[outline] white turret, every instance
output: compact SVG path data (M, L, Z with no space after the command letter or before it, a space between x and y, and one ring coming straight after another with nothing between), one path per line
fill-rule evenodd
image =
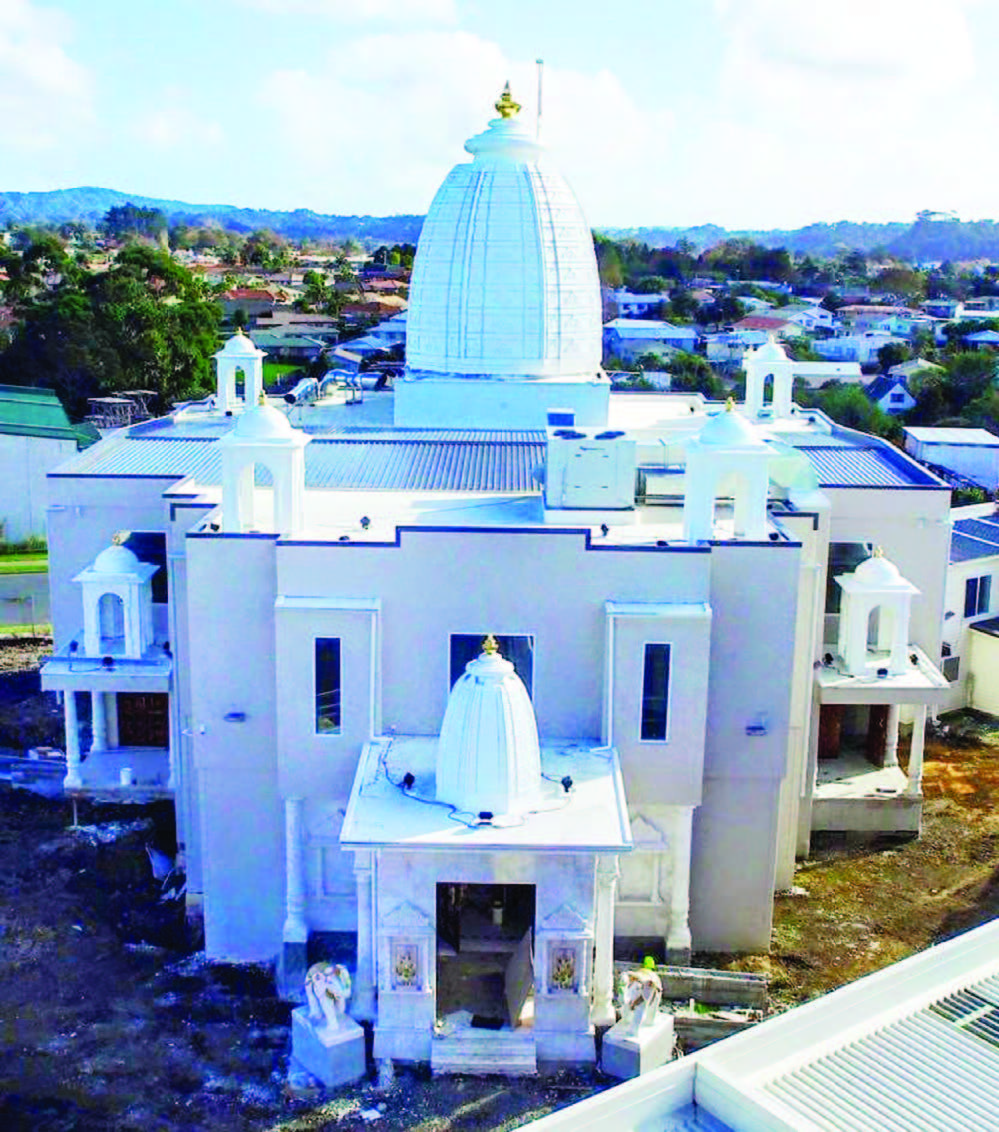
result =
M901 674L908 669L909 624L912 598L920 593L878 549L873 556L860 563L852 574L836 576L836 580L843 592L841 611L839 617L838 651L849 674L855 676L869 676L868 667L884 669L891 675ZM870 658L869 653L881 654Z
M751 419L760 416L767 407L766 394L766 383L769 378L772 382L770 412L774 418L787 418L791 416L793 388L793 362L771 334L765 343L745 355L743 362L746 379L745 412Z
M217 370L217 386L216 409L223 413L232 413L238 409L254 406L263 390L263 359L266 353L258 348L241 330L227 340L222 349L213 355ZM242 372L244 384L243 398L237 397L236 382L238 372Z

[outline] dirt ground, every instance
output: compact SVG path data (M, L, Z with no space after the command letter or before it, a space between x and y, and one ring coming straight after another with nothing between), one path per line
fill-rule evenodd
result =
M610 1084L596 1072L509 1083L495 1078L440 1078L403 1070L380 1090L374 1081L326 1095L287 1087L289 1006L274 999L269 971L204 963L184 923L182 903L160 903L161 888L150 872L145 844L170 852L173 833L170 807L80 807L80 825L145 822L108 844L69 828L70 810L66 800L48 800L0 785L0 1127L11 1132L232 1130L413 1129L420 1131L512 1129ZM999 914L999 734L984 721L963 721L960 735L927 740L923 836L919 840L875 846L825 845L796 871L796 893L776 901L772 952L768 956L699 957L710 965L768 973L775 1010L809 998ZM46 642L0 642L0 748L61 742L59 712L38 690L37 659ZM382 1117L370 1124L360 1114L381 1105Z

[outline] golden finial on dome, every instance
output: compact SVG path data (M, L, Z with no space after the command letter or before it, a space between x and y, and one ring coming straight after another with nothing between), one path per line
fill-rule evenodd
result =
M735 402L733 397L729 396L726 401L725 407L725 411L730 413L734 411L735 407Z
M511 95L509 81L504 86L503 92L495 104L495 108L503 119L508 119L516 116L521 111L521 105L514 100Z
M112 544L118 546L123 545L127 540L130 535L130 531L118 530L112 537Z
M883 558L884 554L883 547L878 545L873 548L872 557L877 558Z
M263 406L267 404L265 393L261 390L260 395L259 393L257 404Z
M483 654L490 656L498 655L499 651L498 644L493 634L489 633L484 639L482 645L482 650Z

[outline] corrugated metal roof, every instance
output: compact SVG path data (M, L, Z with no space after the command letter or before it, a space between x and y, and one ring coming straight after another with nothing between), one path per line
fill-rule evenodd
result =
M856 1132L958 1132L999 1128L999 1043L994 1026L999 1010L999 979L993 975L781 1075L763 1085L764 1091L808 1121L808 1128Z
M355 435L316 439L306 449L306 487L374 490L493 491L525 492L538 490L533 471L544 458L543 433L491 434L492 439L471 439L482 434L467 433L469 439L411 439L376 433L381 439ZM60 467L58 475L191 477L201 484L218 485L221 481L220 453L211 437L175 439L153 436L139 437L115 437Z
M928 475L925 479L917 478L916 474L909 474L888 460L882 451L872 448L817 446L800 446L800 450L809 457L822 487L909 487L919 483L935 483Z
M999 523L995 515L991 516L986 515L975 518L960 519L954 523L950 551L950 562L954 563L992 556L999 554Z

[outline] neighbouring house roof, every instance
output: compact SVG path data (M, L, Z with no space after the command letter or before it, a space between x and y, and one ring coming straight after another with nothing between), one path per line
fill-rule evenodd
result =
M222 296L223 299L231 301L262 301L271 302L275 301L274 295L269 291L260 289L242 288L235 288L225 292Z
M893 366L888 370L889 375L908 377L915 373L923 370L938 371L942 372L944 368L936 364L921 358L917 358Z
M981 428L909 426L904 430L906 434L921 443L983 447L999 447L999 436L996 436Z
M999 511L993 514L959 519L953 523L950 553L950 563L955 563L999 555Z
M689 327L675 326L667 321L640 319L616 318L604 324L604 329L617 333L619 337L640 339L642 338L655 339L680 337L693 340L697 338L697 332Z
M900 389L908 395L908 390L903 378L899 377L881 375L873 379L865 388L866 395L873 401L878 401L896 389Z
M964 340L969 343L992 344L999 344L999 332L992 330L985 330L965 335Z
M999 637L999 617L994 617L972 623L969 627L971 630L995 637Z
M268 349L277 350L283 348L322 348L325 344L319 339L302 335L280 333L276 331L266 331L250 330L250 336L256 346L260 349Z
M755 330L778 331L788 327L798 327L793 321L782 317L774 317L759 315L750 315L740 320L733 325L736 330Z
M91 425L72 425L55 392L49 389L0 385L0 434L31 436L54 439L74 440L81 449L94 443L99 437L99 433Z

